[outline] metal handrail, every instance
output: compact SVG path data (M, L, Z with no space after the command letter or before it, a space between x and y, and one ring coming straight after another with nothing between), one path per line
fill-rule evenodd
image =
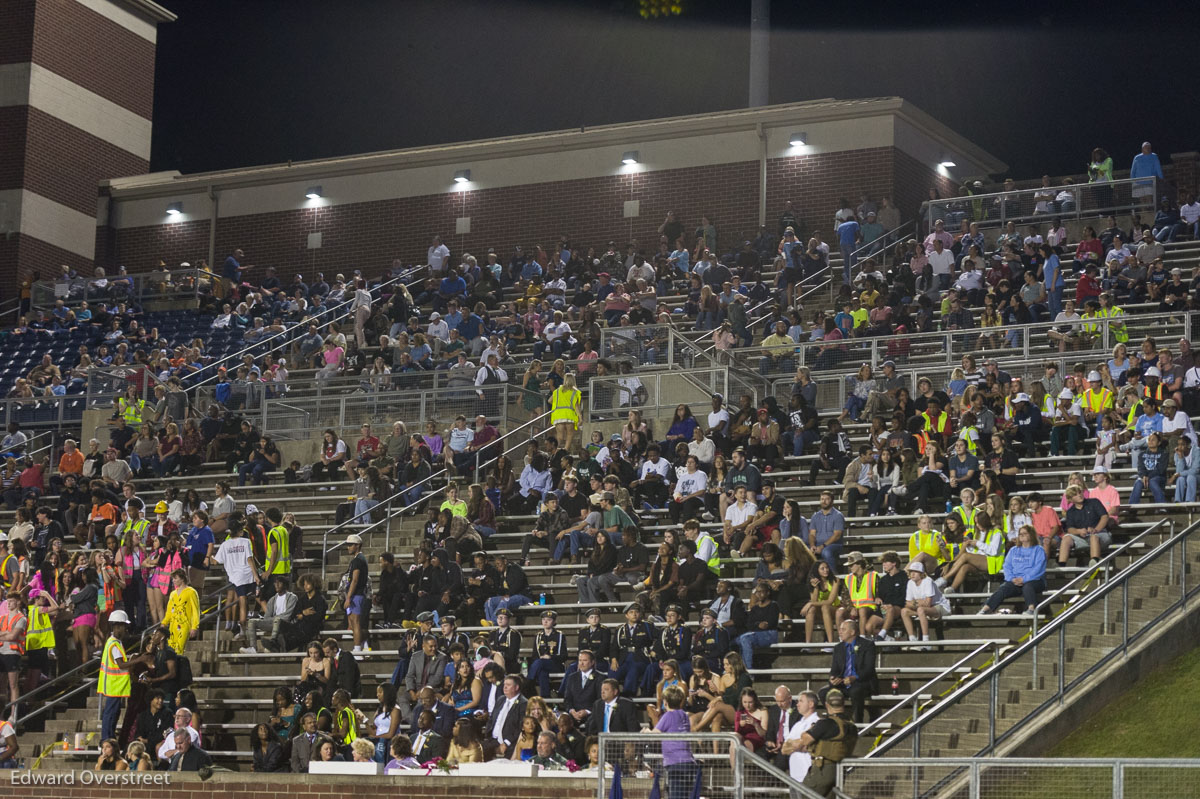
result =
M1164 519L1143 531L1128 541L1111 551L1097 562L1095 567L1082 572L1042 600L1035 608L1032 631L1035 635L1038 629L1038 622L1041 617L1042 612L1078 583L1085 583L1094 576L1105 572L1109 565L1113 564L1118 556L1140 542L1168 520Z
M888 231L874 239L861 245L860 247L853 251L852 256L858 258L873 257L873 255L867 255L866 251L875 244L895 235L896 239L881 249L879 252L883 252L899 243L903 241L903 236L901 232L910 227L915 228L917 223L915 219L902 223L892 230Z
M385 510L386 514L384 518L357 532L360 536L369 533L384 524L390 535L391 519L437 497L446 487L442 486L429 494L420 497L417 501L394 510ZM328 546L331 534L351 526L355 517L351 515L349 519L324 531L322 539L322 554L321 577L323 585L327 576L328 556L345 545L345 541L339 542L332 547ZM391 508L396 500L415 488L427 484L448 473L448 469L444 467L422 480L395 493L379 503L378 507ZM549 417L553 411L547 411L495 439L486 446L491 447ZM489 460L476 465L476 475L483 468L497 461L500 456L506 455L536 437L550 431L552 427L532 435L522 443L501 451Z
M1010 216L1006 202L1001 202L999 215L995 217L971 220L981 225L988 224L1004 225L1008 222L1039 218L1051 219L1055 217L1079 219L1102 212L1135 208L1133 201L1085 209L1083 199L1085 192L1095 192L1098 188L1126 186L1149 185L1153 189L1149 203L1135 207L1155 209L1160 188L1158 179L1152 176L1091 183L1076 183L1045 187L1036 187L993 192L985 194L963 195L924 201L918 215L932 230L936 220L952 211L951 204L969 206L1002 198L1015 201L1023 197L1032 198L1037 192L1052 192L1056 195L1063 191L1070 191L1075 197L1074 209L1070 212L1036 215L1030 214Z
M1130 565L1096 590L1071 606L1045 626L1036 634L1031 634L1026 640L990 666L957 688L918 719L912 721L867 754L866 758L880 757L908 737L919 734L920 730L931 718L935 718L979 686L992 679L1010 663L1031 650L1036 651L1037 647L1056 631L1063 631L1068 623L1084 609L1105 598L1119 585L1125 584L1132 575L1140 571L1162 553L1200 526L1197 521ZM1169 521L1164 518L1149 529L1153 531ZM1063 676L1061 661L1057 666L1061 687Z
M52 688L58 688L71 681L75 675L84 672L85 682L76 688L45 703L40 707L19 717L19 722L22 726L32 719L41 716L57 705L81 692L90 691L92 686L86 679L99 670L101 653L97 651L88 661L36 687L3 706L2 714L7 715L15 703L18 707L32 698ZM219 617L221 610L220 599L232 585L227 583L220 588L207 594L201 600L201 606L215 596L218 601L216 606L200 613L197 629L202 628L206 620ZM158 625L151 624L143 631L137 643L135 651L144 648L146 639Z
M219 367L228 363L241 360L242 356L257 351L264 355L274 352L292 341L292 336L302 325L305 329L312 321L306 317L281 331L258 341L253 344L204 366L203 371L211 370L211 374L203 379L188 386L188 390L192 391L217 379ZM325 309L325 313L333 313L343 309L341 313L320 324L322 328L347 317L350 313L349 306L354 302L352 298ZM401 282L425 267L411 267L391 279L375 286L376 290ZM281 339L282 341L264 351L260 349L266 344Z
M991 642L979 645L972 651L910 693L903 699L875 718L865 727L859 731L859 736L865 738L870 731L879 727L882 721L901 708L907 708L911 703L912 709L911 720L915 721L919 716L920 696L988 649L997 645Z

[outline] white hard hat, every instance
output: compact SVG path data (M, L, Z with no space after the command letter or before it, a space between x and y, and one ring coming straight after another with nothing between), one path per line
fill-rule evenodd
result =
M1147 377L1152 377L1161 378L1161 371L1157 367L1151 366L1145 371L1144 376Z
M1069 389L1065 388L1061 390L1058 399L1063 400L1063 399L1070 400L1074 400L1074 393Z
M1098 371L1093 370L1088 374L1087 378L1088 382L1100 382L1102 378Z
M121 610L116 610L111 612L108 618L109 623L122 623L127 624L129 623L129 619L125 611Z

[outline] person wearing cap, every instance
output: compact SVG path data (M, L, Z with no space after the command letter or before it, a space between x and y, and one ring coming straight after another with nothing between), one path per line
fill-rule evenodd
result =
M456 616L449 614L439 616L439 624L441 632L438 636L438 648L440 652L450 658L450 648L457 644L462 647L465 652L470 652L472 647L470 638L466 633L458 631Z
M568 657L566 636L560 631L556 629L557 615L555 611L547 609L541 613L541 631L534 638L530 663L527 676L529 680L537 685L541 698L551 698L550 673L563 671L565 662Z
M344 601L348 625L353 637L353 650L356 654L361 651L371 651L366 641L370 607L367 595L369 579L369 566L365 557L361 554L362 538L356 534L349 534L346 539L345 544L350 558L344 579L347 585Z
M856 620L864 635L873 636L883 625L883 619L880 614L877 587L879 575L870 568L870 563L861 551L854 551L847 556L846 565L850 572L842 577L850 600L837 609L836 620L839 625L848 618Z
M1051 423L1050 442L1050 454L1055 457L1062 453L1065 444L1066 454L1073 456L1077 453L1082 415L1082 410L1070 388L1063 388L1058 397Z
M1099 417L1113 408L1113 394L1111 390L1103 386L1101 374L1094 369L1088 374L1087 379L1089 386L1080 397L1080 404L1084 420L1093 432L1097 429Z
M1088 551L1090 555L1089 565L1095 565L1111 544L1112 536L1108 529L1110 518L1103 503L1098 499L1087 497L1085 489L1079 485L1070 485L1063 494L1068 504L1062 525L1065 530L1058 555L1058 564L1065 567L1074 552ZM1164 478L1167 453L1161 452L1161 461ZM1140 483L1135 482L1134 491L1140 495ZM1157 440L1157 434L1151 434L1153 438ZM1131 505L1137 501L1131 497Z
M643 694L654 695L657 684L663 677L663 666L666 661L673 660L677 662L678 676L686 682L690 677L692 672L691 659L692 643L694 635L684 622L686 612L684 606L679 604L671 604L664 610L665 624L660 630L654 648L654 657L643 678L643 682L640 688Z
M1163 433L1165 419L1158 409L1158 402L1149 397L1134 404L1130 409L1129 416L1131 420L1129 425L1128 440L1118 446L1119 451L1131 453L1132 467L1137 468L1140 453L1146 448L1148 438L1151 433Z
M7 592L7 597L0 601L0 672L6 675L9 701L11 705L10 721L15 723L18 711L17 698L20 694L19 685L22 673L21 660L26 651L27 631L31 631L30 620L22 610L22 591L18 589ZM53 635L49 643L53 646Z
M117 556L125 578L125 586L123 592L125 608L133 623L133 630L142 630L146 625L147 598L142 566L146 556L148 522L143 516L144 503L134 495L125 502L125 519L115 532L120 544Z
M927 575L925 565L920 561L912 561L905 567L909 577L906 593L905 611L901 616L910 642L929 641L929 623L951 613L950 603L931 577ZM921 637L918 639L914 617L919 624ZM929 646L921 646L918 650L929 650Z
M492 651L494 660L500 665L504 667L512 666L514 670L520 665L520 651L522 647L522 634L510 625L514 613L507 608L501 607L496 611L495 626L488 633L488 646Z
M723 658L732 648L729 631L718 623L718 613L714 608L706 607L700 611L700 628L697 632L692 644L693 657L702 657L712 672L717 675L723 671Z
M611 671L627 696L636 696L650 662L657 633L655 626L651 622L641 621L642 609L637 603L630 603L625 609L624 614L626 623L617 628L614 643L611 662Z

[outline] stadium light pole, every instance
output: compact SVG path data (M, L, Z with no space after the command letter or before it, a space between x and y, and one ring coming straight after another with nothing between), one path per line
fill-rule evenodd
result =
M748 107L755 108L768 105L769 69L770 0L752 0L751 9L750 50Z

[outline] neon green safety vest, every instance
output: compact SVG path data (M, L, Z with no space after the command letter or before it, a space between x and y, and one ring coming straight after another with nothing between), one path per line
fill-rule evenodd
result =
M720 576L721 562L715 542L708 533L702 532L698 536L696 541L698 553L701 548L705 539L707 539L714 544L712 554L706 562L706 566L716 575Z
M1119 343L1127 343L1129 340L1129 334L1125 323L1114 321L1108 324L1115 341ZM1122 317L1126 314L1122 309L1116 306L1109 308L1102 308L1097 312L1096 316L1100 318L1111 318L1115 320L1118 317Z
M851 598L851 605L855 608L866 608L873 609L877 607L876 600L876 583L877 573L868 570L857 583L854 574L847 574L844 579Z
M110 635L104 646L98 681L98 693L103 696L112 697L130 697L130 677L127 670L119 668L117 664L117 659L126 659L125 651L120 641Z
M286 527L282 525L271 528L268 532L268 548L267 559L270 560L270 550L273 543L276 559L271 575L277 574L290 575L291 569L291 563L289 551L289 534Z
M118 401L118 405L119 415L123 417L130 426L138 426L141 424L146 403L140 399L130 403L122 396Z
M55 647L55 643L51 619L49 614L36 605L29 605L27 609L28 625L26 635L26 650L47 649Z

